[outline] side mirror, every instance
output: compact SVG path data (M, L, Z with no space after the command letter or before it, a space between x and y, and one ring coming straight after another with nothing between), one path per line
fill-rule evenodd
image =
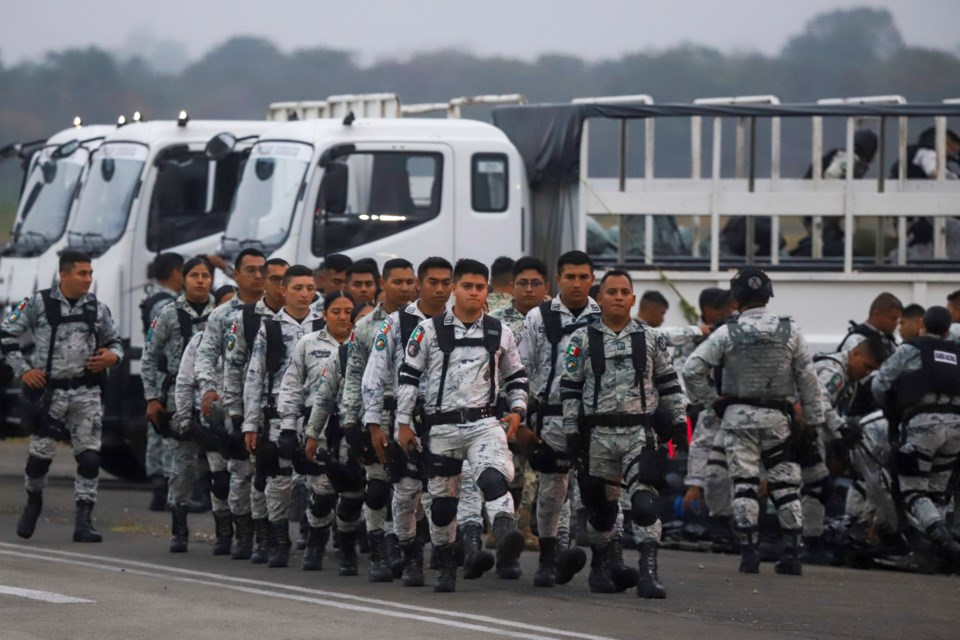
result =
M7 159L17 157L22 153L23 145L19 143L12 143L0 148L0 159Z
M80 148L81 144L79 140L74 139L59 146L52 152L51 156L55 159L59 159L68 157L74 153Z
M226 158L234 149L237 143L237 138L232 134L228 132L223 132L210 139L205 148L205 154L207 158L218 161Z
M346 163L334 162L326 166L321 185L321 201L323 210L327 214L342 214L346 211L349 170Z

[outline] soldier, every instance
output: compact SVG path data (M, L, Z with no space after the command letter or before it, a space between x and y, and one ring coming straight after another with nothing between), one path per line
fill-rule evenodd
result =
M288 513L291 503L294 482L292 460L300 445L296 429L282 429L277 402L283 376L290 362L295 344L307 332L319 330L323 319L309 308L315 292L312 270L302 265L295 265L287 269L283 277L281 290L285 299L285 305L276 315L261 324L252 349L243 388L243 431L248 450L260 457L266 484L264 492L270 526L275 542L266 564L272 568L288 566L290 546ZM228 396L227 407L235 407L236 403L230 401ZM225 393L229 394L230 385L225 381ZM228 367L224 374L232 372Z
M489 274L487 267L476 260L461 259L454 268L454 309L420 323L408 342L398 382L397 439L402 451L428 449L428 489L432 500L430 508L431 538L439 567L434 584L434 592L454 592L456 579L455 534L463 460L469 461L486 504L487 514L498 542L496 564L501 577L518 578L515 568L525 542L515 523L514 506L508 483L515 473L507 441L515 435L526 415L527 381L512 332L499 321L484 314ZM420 440L411 425L421 385L423 389L426 443ZM510 412L500 422L497 418L497 398L500 379L504 380Z
M951 315L951 324L950 328L949 339L960 343L960 290L956 290L947 296L947 307ZM908 338L902 338L906 341Z
M799 465L791 459L789 443L794 430L794 399L797 395L802 408L802 424L809 429L819 429L824 420L819 387L805 341L792 318L774 316L765 308L774 290L767 274L755 267L743 267L731 281L731 295L739 304L740 316L714 331L693 353L684 366L683 375L690 398L706 406L711 406L720 419L729 473L734 483L734 516L741 547L741 573L759 572L758 535L760 465L766 469L769 493L777 509L785 541L784 551L775 568L778 574L801 575L802 569L799 556L802 516L798 492L800 481ZM723 366L719 393L710 380L710 370Z
M666 593L658 578L657 552L661 529L656 503L659 488L665 476L666 453L665 442L671 439L678 448L686 445L686 401L662 336L629 317L636 299L629 274L617 269L607 272L601 280L600 299L603 316L573 333L564 354L562 388L564 432L568 435L567 453L588 461L580 471L581 497L589 510L594 556L589 581L591 592L612 593L620 590L612 572L623 561L612 542L619 513L621 488L625 485L630 497L636 542L640 550L638 596L645 598L664 598ZM669 414L670 432L657 433L654 417L659 408Z
M177 425L190 425L191 436L197 438L197 431L193 425L199 425L209 436L197 441L202 443L211 474L210 488L212 508L215 521L215 541L213 547L213 555L230 555L233 538L233 520L228 501L229 488L228 449L230 445L223 419L223 411L216 411L208 417L201 417L199 413L201 395L197 386L195 373L196 353L203 336L202 330L193 335L183 351L174 389L176 410L172 422ZM214 294L214 305L218 307L233 298L237 291L233 285L223 285Z
M445 258L431 257L421 262L414 282L412 269L391 270L384 287L387 298L393 297L391 280L397 278L413 287L419 282L420 299L387 316L381 325L362 379L363 402L366 407L363 419L371 436L371 445L380 463L386 465L388 441L381 426L384 419L388 420L388 429L392 432L396 405L396 393L397 379L406 343L421 321L444 312L452 287L452 266ZM418 464L404 464L401 458L398 472L394 473L392 506L395 534L402 553L401 575L396 577L396 568L391 566L394 577L402 578L404 586L420 586L424 585L422 545L417 536L417 519L420 511L423 483L423 474ZM463 536L475 541L480 531L468 531L470 525Z
M906 306L900 319L899 326L899 333L902 341L907 342L921 335L923 327L922 320L925 310L921 305L913 303ZM951 325L951 334L953 331L953 325ZM957 300L960 301L960 295Z
M514 288L513 281L513 269L516 261L506 256L499 256L491 266L491 290L488 296L488 312L492 313L500 309L510 306L512 302Z
M878 336L884 339L888 344L888 349L891 353L897 348L897 341L894 333L897 328L903 312L903 304L897 297L890 293L884 292L877 296L871 304L868 319L859 325L850 320L850 329L845 337L838 347L837 351L848 351L865 339L872 336Z
M331 254L326 256L322 264L314 273L315 282L318 292L323 297L335 291L343 290L346 284L346 271L352 266L353 261L350 257L343 254Z
M142 331L145 338L161 309L176 300L183 288L183 279L182 268L184 260L181 255L171 252L159 254L151 266L151 274L156 281L156 286L140 305ZM167 507L168 481L169 472L172 462L172 450L166 439L153 428L147 428L145 460L145 469L147 476L151 479L152 495L149 507L150 511L164 511Z
M197 473L197 466L200 449L188 436L189 423L171 423L170 417L176 413L174 389L175 379L184 349L194 334L201 331L213 307L211 291L213 268L205 258L197 257L184 262L185 290L173 304L163 308L147 334L142 360L142 373L147 421L162 435L169 440L173 455L170 477L168 502L172 512L170 553L187 552L189 536L187 524L187 505ZM218 533L233 526L228 514L214 513Z
M219 413L226 413L221 400L226 351L235 319L243 317L245 305L252 305L251 309L256 310L264 292L264 273L265 257L259 250L248 248L241 251L235 260L233 278L239 288L236 296L210 314L196 356L196 384L202 397L200 410L203 417L209 418L217 403ZM238 422L242 422L242 417L227 424L233 444L229 449L228 470L230 474L228 501L236 529L235 544L231 554L232 559L251 559L253 548L253 531L251 491L253 464L246 450ZM260 491L257 529L262 540L260 562L265 562L266 526L265 505ZM253 313L247 313L253 319L258 319ZM269 309L264 302L264 313Z
M925 335L899 347L877 372L872 385L873 394L897 427L898 441L892 443L896 472L899 478L899 490L911 524L930 539L956 566L960 568L960 544L954 539L944 516L951 501L947 492L950 478L960 449L960 346L947 339L951 322L950 312L943 306L931 306L924 314Z
M59 287L38 292L23 300L0 325L0 350L16 376L22 381L24 398L31 404L26 417L32 427L25 470L25 484L28 500L17 527L17 534L24 539L32 537L42 508L42 494L58 440L70 439L77 465L74 487L76 509L73 542L101 542L102 536L92 525L91 514L97 496L102 424L101 386L106 371L117 366L123 356L123 348L109 309L89 293L93 272L90 256L79 251L67 250L59 258ZM20 338L27 331L32 332L35 348L30 359L21 352Z
M531 387L537 400L535 407L535 430L541 441L529 455L531 466L538 474L537 517L540 542L540 558L533 584L546 587L567 583L585 566L586 556L581 548L569 546L569 474L572 460L567 449L568 437L573 435L572 426L564 421L561 388L566 348L573 333L599 318L602 309L588 294L594 282L594 266L588 255L580 251L570 251L560 256L557 263L558 296L531 309L524 320L519 349L524 366L531 376ZM565 545L561 548L557 547L561 519L566 524Z
M305 440L305 458L311 465L300 462L310 495L310 505L307 511L309 530L301 568L306 571L322 569L322 560L340 495L340 507L336 511L338 533L357 531L361 523L363 495L361 468L353 461L349 461L338 420L332 419L318 429L308 431ZM350 295L342 291L334 291L325 297L323 314L326 328L305 335L297 342L282 381L277 403L282 432L295 431L302 440L315 400L315 392L334 374L339 380L339 362L346 363L346 344L353 328L352 315L354 305ZM335 474L334 466L347 464L354 473L348 480L345 473ZM334 393L329 404L334 405L339 393Z
M376 283L380 277L376 263L371 260L361 260L352 264L346 271L346 289L357 303L365 302L370 303L376 302L378 288Z

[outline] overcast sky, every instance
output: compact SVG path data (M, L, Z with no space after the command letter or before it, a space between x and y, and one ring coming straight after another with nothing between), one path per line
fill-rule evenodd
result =
M805 22L822 11L860 6L889 8L907 44L960 51L960 0L479 0L361 0L356 2L321 0L139 0L52 0L29 2L5 0L0 5L0 55L5 65L38 57L46 51L94 44L110 50L134 51L139 44L170 40L182 43L191 59L232 35L264 35L286 51L304 47L324 46L355 51L361 62L450 47L482 55L501 55L531 59L542 53L566 53L594 60L637 50L668 47L684 41L712 46L727 51L758 51L775 54L788 37L801 31Z

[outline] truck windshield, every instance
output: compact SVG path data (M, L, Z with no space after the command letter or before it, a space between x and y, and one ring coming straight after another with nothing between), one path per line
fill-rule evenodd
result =
M278 248L288 236L296 203L313 150L311 145L289 142L262 141L254 146L243 173L226 230L224 241L242 244L256 242L268 251Z
M11 247L17 256L38 255L61 237L65 228L73 195L80 179L89 152L82 147L66 158L55 159L51 156L56 147L47 147L37 153L33 160L21 199Z
M77 213L69 228L68 237L70 246L84 249L96 254L100 254L119 239L125 230L128 216L148 153L147 146L135 143L106 143L97 152L91 167L90 174L82 193Z

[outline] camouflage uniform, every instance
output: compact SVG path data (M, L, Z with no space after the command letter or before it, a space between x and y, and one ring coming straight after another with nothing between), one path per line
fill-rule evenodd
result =
M17 378L34 368L44 371L48 380L43 402L47 420L60 422L65 433L69 435L77 462L74 490L76 502L94 503L97 498L102 425L101 391L97 380L86 368L86 363L98 347L106 348L123 360L123 347L109 309L89 293L72 305L57 288L50 292L51 299L59 305L61 316L48 372L46 367L51 340L51 328L47 318L42 294L38 292L23 300L0 325L0 344L7 363ZM29 493L40 494L46 485L47 472L56 451L56 438L31 433L24 486ZM21 352L20 339L28 331L32 332L35 348L30 359ZM75 321L86 309L96 309L96 323L92 331L86 322Z
M172 465L172 450L168 441L153 428L148 427L145 457L145 470L148 477L159 476L169 476ZM163 308L173 303L179 295L177 291L168 290L171 297L161 297L147 310L148 326L154 322Z
M488 312L492 315L496 311L512 306L513 300L513 294L502 292L492 292L488 294L487 303Z
M720 327L694 351L684 366L683 374L690 397L706 406L714 405L719 394L709 379L711 369L723 366L721 394L730 401L723 412L722 426L729 473L735 485L734 516L744 551L748 553L756 547L759 503L757 494L761 463L766 469L769 489L792 553L798 547L802 526L802 515L798 492L800 477L799 465L788 456L793 398L798 395L806 424L814 428L825 421L819 387L805 342L796 324L790 318L779 318L761 307L743 311L737 320L732 320Z
M701 488L709 516L720 518L732 516L732 486L728 472L721 427L721 420L711 408L705 408L699 415L694 429L687 460L687 474L685 478L685 486Z
M851 463L858 476L846 494L845 513L851 518L852 522L861 525L865 530L871 526L876 526L879 530L890 533L897 531L898 522L896 509L890 489L893 481L888 470L891 451L888 422L880 410L861 418L860 423L864 438L850 453Z
M193 334L201 332L206 318L213 309L213 299L211 295L201 315L187 301L186 296L181 294L174 304L165 306L151 325L146 337L142 361L142 377L146 402L157 400L162 404L168 414L175 415L176 411L174 390L175 374L179 369L182 353L186 346L182 333L180 316L185 313ZM171 506L185 506L189 500L198 471L199 447L195 441L170 438L172 454L172 464L169 477L168 502ZM171 421L171 429L176 433L185 433L190 423Z

